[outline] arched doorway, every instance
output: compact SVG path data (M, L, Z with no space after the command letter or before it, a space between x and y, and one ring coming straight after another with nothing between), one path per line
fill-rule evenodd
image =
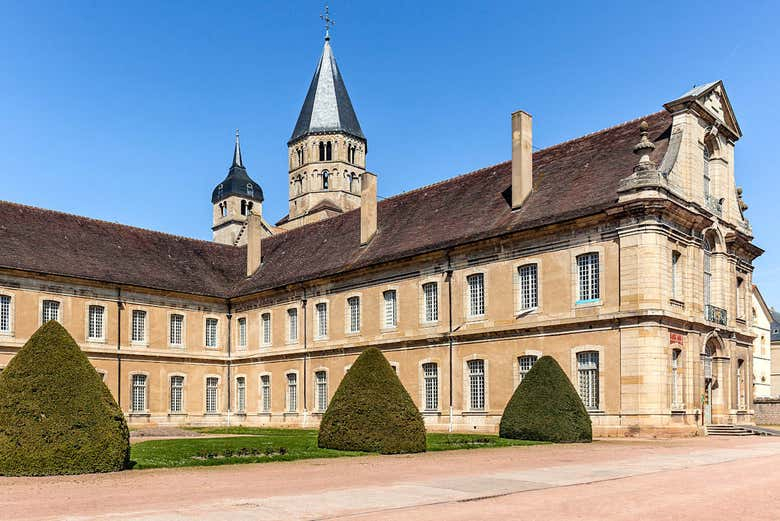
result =
M723 361L723 345L719 337L713 335L706 340L704 349L701 354L701 362L702 394L701 398L702 412L702 422L705 426L713 423L713 405L718 413L723 406L722 393L722 386L723 386L721 366Z

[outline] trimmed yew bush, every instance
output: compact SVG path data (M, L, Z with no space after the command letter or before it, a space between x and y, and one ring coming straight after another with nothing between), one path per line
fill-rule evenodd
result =
M426 450L425 428L421 414L381 351L375 348L369 348L361 354L344 377L321 421L318 442L319 448L373 452L388 454L422 452Z
M48 321L34 334L0 374L0 475L29 476L107 472L125 469L129 464L129 431L123 414L99 375L69 333L57 321Z
M503 438L557 442L592 442L592 428L590 418L578 394L569 379L556 361L551 356L544 356L535 362L531 369L524 377L506 406L500 422L499 435Z

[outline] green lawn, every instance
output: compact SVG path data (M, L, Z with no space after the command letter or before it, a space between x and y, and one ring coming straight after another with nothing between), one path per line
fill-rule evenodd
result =
M236 434L241 436L225 438L188 438L142 442L132 445L131 456L136 469L216 465L278 461L289 461L301 459L358 456L367 453L317 448L318 430L252 428L248 427L230 427L226 428L204 428L192 429L202 433L223 434ZM526 445L533 445L539 442L501 439L493 435L451 434L429 433L427 437L427 449L433 451Z

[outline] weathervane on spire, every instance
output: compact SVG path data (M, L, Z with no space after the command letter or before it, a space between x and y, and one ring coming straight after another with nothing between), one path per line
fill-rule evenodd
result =
M325 5L325 10L324 14L321 14L320 17L325 23L325 40L328 41L330 40L329 32L329 28L334 25L335 25L335 21L329 16L329 7L327 3Z

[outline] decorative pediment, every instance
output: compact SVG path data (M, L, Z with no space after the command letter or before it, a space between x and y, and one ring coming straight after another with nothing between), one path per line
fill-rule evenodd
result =
M723 132L734 141L738 140L742 134L731 104L726 93L723 82L719 80L701 86L695 87L677 99L665 104L664 107L672 113L684 110L691 110L695 112L715 127L718 131Z

